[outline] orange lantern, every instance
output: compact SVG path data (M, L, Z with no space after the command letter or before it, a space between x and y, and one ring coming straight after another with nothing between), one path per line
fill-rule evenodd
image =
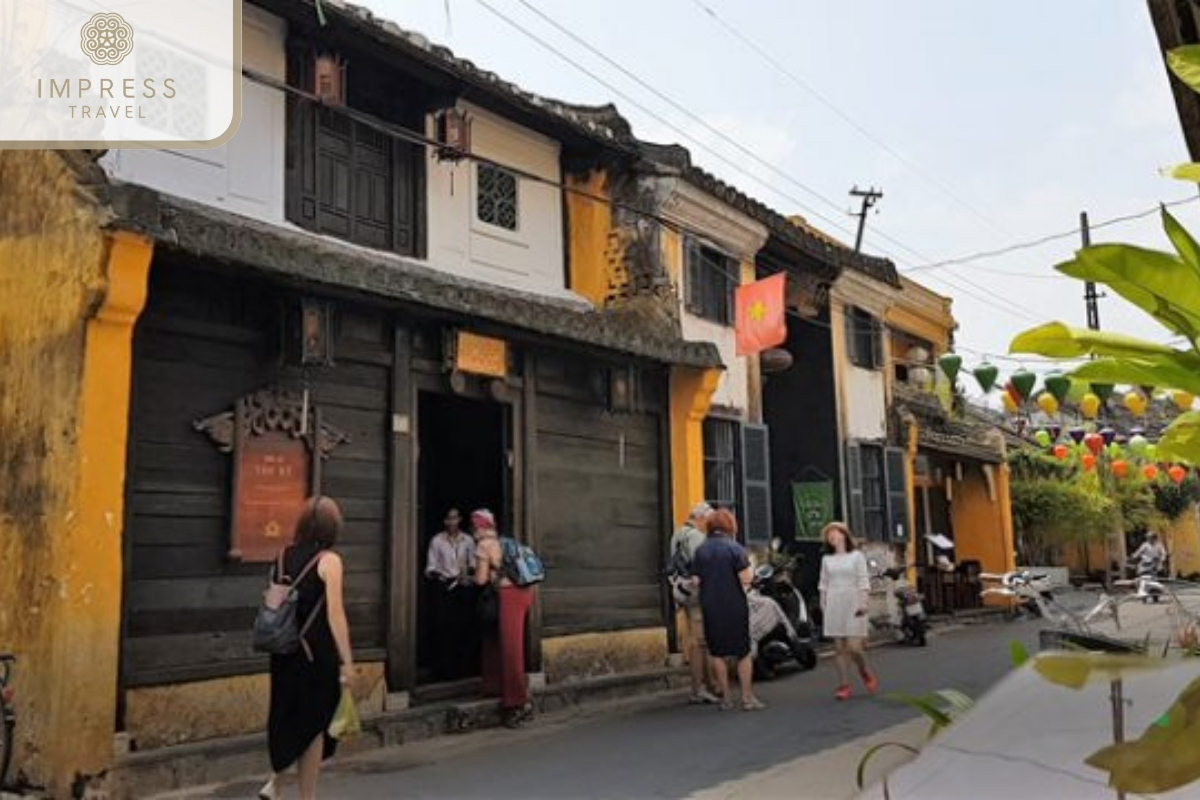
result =
M1127 461L1118 459L1113 461L1111 465L1112 472L1115 477L1119 479L1122 479L1126 477L1128 473L1129 465Z
M1145 479L1149 481L1153 481L1157 479L1159 474L1159 471L1156 465L1152 464L1147 464L1142 468L1142 473Z
M1096 456L1090 453L1086 453L1081 457L1081 461L1084 471L1091 471L1095 468L1097 461Z
M1065 460L1069 454L1069 450L1067 446L1063 444L1058 444L1054 446L1053 451L1054 456L1059 460Z
M1187 469L1179 465L1172 465L1168 470L1168 474L1172 481L1177 485L1181 484L1187 476Z

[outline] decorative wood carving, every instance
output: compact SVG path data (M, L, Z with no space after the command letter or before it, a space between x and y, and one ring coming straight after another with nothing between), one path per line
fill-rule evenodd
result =
M232 483L231 543L228 555L233 560L247 562L272 560L281 546L287 543L308 497L320 491L321 465L339 445L351 441L347 434L323 422L318 408L306 400L305 394L274 389L262 389L239 398L232 409L192 423L196 430L207 435L222 452L232 453L234 460Z

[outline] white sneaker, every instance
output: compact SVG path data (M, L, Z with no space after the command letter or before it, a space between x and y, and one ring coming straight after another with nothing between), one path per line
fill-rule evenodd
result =
M720 703L720 698L708 691L703 689L689 697L689 703L694 704L716 704Z
M276 779L273 775L263 786L258 792L258 796L259 800L277 800L280 796L276 783Z

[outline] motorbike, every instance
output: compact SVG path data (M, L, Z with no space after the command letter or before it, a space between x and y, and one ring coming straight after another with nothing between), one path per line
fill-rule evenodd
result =
M812 670L817 664L817 655L813 639L813 630L806 603L793 584L787 570L778 568L771 564L763 564L756 569L747 597L749 606L751 637L753 647L755 672L761 679L773 676L780 666L793 661L804 670Z
M885 578L892 581L892 593L899 607L899 620L898 627L904 642L919 647L925 647L927 643L927 634L928 622L923 603L923 596L907 582L907 566L884 568L872 560L871 564L875 578ZM896 627L895 620L888 620L891 626Z

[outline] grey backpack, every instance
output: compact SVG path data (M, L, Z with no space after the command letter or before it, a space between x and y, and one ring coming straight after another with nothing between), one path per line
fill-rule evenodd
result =
M310 661L312 656L304 637L324 604L324 595L320 598L312 611L301 626L297 620L297 610L299 595L298 588L301 582L319 562L323 552L315 554L294 579L284 575L284 549L280 553L270 575L268 586L264 593L253 627L252 644L256 651L279 655L292 654L303 648Z

